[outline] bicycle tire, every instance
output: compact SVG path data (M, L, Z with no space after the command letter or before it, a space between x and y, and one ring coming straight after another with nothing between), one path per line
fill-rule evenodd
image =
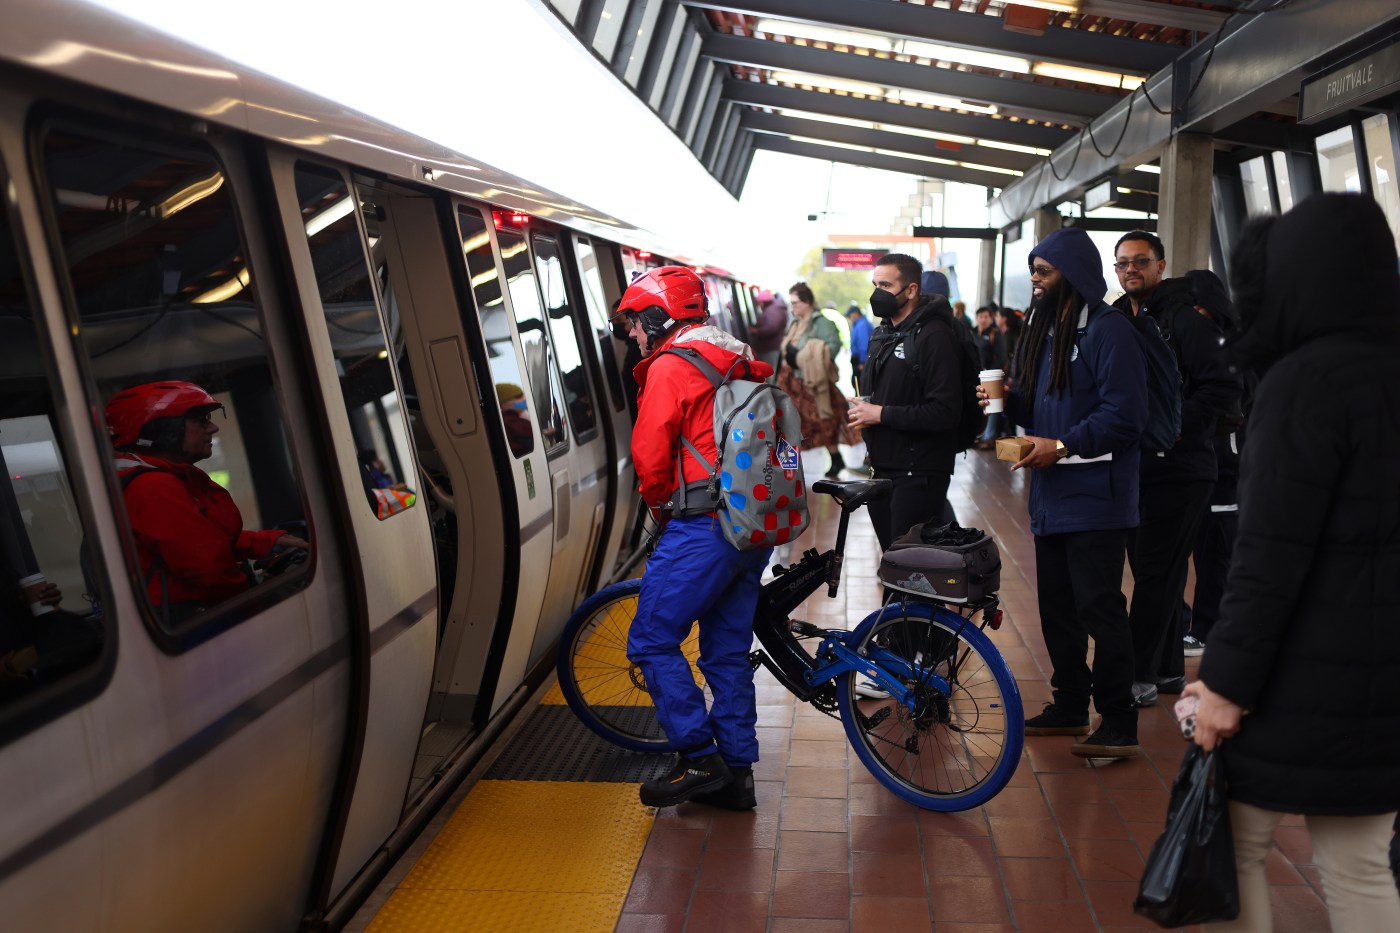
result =
M639 668L626 657L627 638L635 613L642 580L636 578L608 586L586 599L568 619L560 637L556 663L559 684L567 705L587 728L614 745L634 751L658 753L676 750L657 721L654 706ZM697 684L704 690L708 706L711 694L698 667L698 626L693 626L682 646Z
M913 685L921 694L913 712L893 698L866 698L856 693L857 673L849 672L836 680L837 701L843 726L854 751L875 778L901 798L924 809L949 812L969 809L987 802L1008 784L1020 761L1024 742L1024 717L1016 679L986 633L950 610L922 603L893 603L864 619L851 635L851 645L864 656L873 643L915 663L922 671L939 673L952 683L947 696L928 683ZM931 654L941 658L931 669L920 662Z

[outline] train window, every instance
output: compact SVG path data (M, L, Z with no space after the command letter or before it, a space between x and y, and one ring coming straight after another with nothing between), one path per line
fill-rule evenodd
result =
M551 346L545 328L540 300L525 237L515 230L501 229L497 234L518 335L524 356L529 388L533 396L533 410L539 422L547 456L568 447L562 389L551 361Z
M105 630L94 600L84 599L99 588L83 574L84 523L74 500L68 469L53 423L62 399L41 366L35 320L22 277L17 250L6 214L0 211L0 301L3 305L3 375L0 379L0 466L5 472L0 487L0 718L3 722L38 698L86 680L104 651Z
M335 170L298 161L295 172L297 195L345 406L355 445L359 474L368 506L380 520L402 513L415 504L417 498L408 483L413 474L413 460L407 441L400 392L397 388L364 241L357 220L356 201L346 180Z
M593 405L592 393L575 326L565 278L559 243L556 237L537 234L533 237L536 269L542 293L552 343L561 372L567 412L575 438L582 438L596 432L597 420Z
M78 318L74 328L102 398L129 529L128 556L136 591L145 593L160 631L183 637L195 629L206 635L237 620L233 613L215 612L280 574L304 575L293 568L309 554L306 511L287 438L287 419L277 392L247 251L241 236L229 179L217 162L203 150L168 148L50 126L42 134L40 151L69 290Z
M599 262L600 257L587 237L577 236L575 240L576 253L581 275L584 296L589 318L595 332L600 355L607 378L612 405L615 411L622 411L626 404L624 391L618 365L614 339L609 324L610 308L606 300Z
M525 382L518 363L504 306L503 294L487 226L480 212L464 206L458 206L458 222L463 251L486 346L488 362L507 441L512 454L518 459L534 451L534 435L530 425L530 402L523 387Z

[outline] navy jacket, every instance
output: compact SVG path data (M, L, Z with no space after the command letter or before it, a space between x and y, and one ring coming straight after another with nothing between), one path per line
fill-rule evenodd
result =
M1078 333L1070 367L1071 387L1067 393L1048 392L1053 331L1042 345L1033 405L1028 405L1023 386L1008 392L1007 412L1032 435L1062 440L1071 456L1048 468L1032 472L1029 508L1032 532L1036 535L1131 528L1138 525L1139 441L1147 418L1147 386L1138 337L1130 320L1102 300L1106 290L1097 253L1084 231L1068 227L1050 234L1030 252L1055 266L1086 301L1075 322Z

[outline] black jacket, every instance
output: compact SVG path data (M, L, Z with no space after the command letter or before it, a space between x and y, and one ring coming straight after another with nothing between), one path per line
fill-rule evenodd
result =
M952 473L954 464L954 433L960 418L963 392L973 388L960 386L958 342L965 338L955 330L950 304L941 296L921 298L914 311L895 330L886 321L873 331L861 385L868 387L873 404L883 406L880 423L863 429L871 464L879 476Z
M1141 483L1145 485L1216 480L1217 469L1213 443L1218 419L1229 411L1240 395L1239 381L1230 371L1220 344L1222 333L1215 323L1196 311L1193 286L1186 278L1164 279L1143 304L1141 311L1154 319L1174 351L1181 376L1183 395L1180 438L1171 450L1155 454L1144 453L1141 462ZM1113 305L1132 315L1131 299L1124 294Z
M1258 274L1262 296L1238 344L1264 373L1255 393L1241 463L1239 528L1220 619L1210 633L1199 676L1210 688L1252 712L1223 747L1232 799L1283 812L1352 815L1378 814L1400 809L1400 481L1400 383L1394 376L1400 355L1400 283L1393 240L1376 202L1356 195L1316 195L1278 220L1268 237L1267 267ZM1345 314L1319 314L1319 308L1347 309Z

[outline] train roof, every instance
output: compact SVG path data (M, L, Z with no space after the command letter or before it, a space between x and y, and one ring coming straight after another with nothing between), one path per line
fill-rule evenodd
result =
M109 10L72 0L5 0L5 29L0 30L0 61L114 92L293 147L402 179L407 179L557 222L609 240L689 262L695 261L649 232L435 142L231 60Z

